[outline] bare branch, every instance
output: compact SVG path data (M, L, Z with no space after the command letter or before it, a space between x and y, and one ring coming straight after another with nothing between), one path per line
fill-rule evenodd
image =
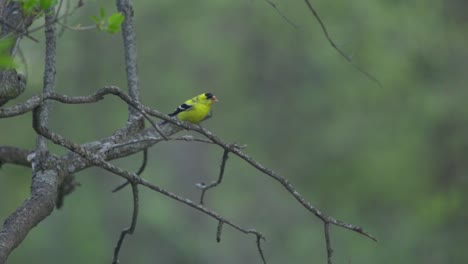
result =
M6 118L20 115L26 113L30 111L35 107L42 103L43 100L42 95L35 95L23 103L15 105L15 106L3 109L4 108L0 108L0 118ZM0 105L1 107L1 102Z
M161 141L165 141L160 137L153 137L148 135L144 138L140 138L133 140L127 141L123 143L113 145L113 148L118 148L130 145L147 142L148 143L152 144L157 143ZM168 141L180 141L195 142L199 142L209 144L216 144L211 141L206 139L200 138L196 138L190 135L185 135L185 136L174 138L168 138L167 142Z
M53 211L58 188L63 178L58 172L47 167L52 162L47 152L47 147L44 139L38 136L36 154L33 163L33 173L31 191L31 197L25 200L21 206L12 214L6 220L0 232L0 263L4 263L12 250L22 242L30 230L49 215ZM45 20L46 26L45 30L46 40L46 52L44 76L44 92L53 92L55 84L55 49L56 45L55 40L55 27L54 23L50 23L54 16L53 10L48 11ZM36 120L37 124L46 128L48 121L48 107L46 103L38 109Z
M31 166L31 162L27 158L29 154L33 152L32 150L23 149L14 147L6 146L0 146L0 166L6 163L9 163L22 166L29 167Z
M328 222L324 222L324 232L326 245L327 257L328 264L332 264L332 259L333 249L331 245L331 242L329 234L329 224Z
M51 93L44 94L41 96L34 96L25 102L9 108L5 109L0 109L0 118L10 117L23 114L30 111L36 107L41 105L46 99L55 100L63 103L72 104L80 104L93 103L103 99L103 95L112 94L117 96L129 105L133 107L145 117L150 123L157 132L167 141L167 138L162 131L152 119L146 114L145 109L148 109L130 98L127 94L123 93L118 87L113 86L109 86L100 89L95 93L91 95L87 96L83 96L71 97L51 92ZM171 117L163 115L166 119Z
M115 87L107 87L99 90L95 95L85 97L69 97L56 95L47 95L47 99L52 99L68 103L77 103L81 100L87 102L94 100L101 99L100 94L109 93L114 93L131 105L142 112L165 120L172 124L162 127L166 132L162 132L161 135L168 135L180 130L176 128L178 127L198 132L204 135L214 143L226 150L233 153L260 171L276 180L287 189L288 192L301 204L308 210L322 220L356 232L366 236L376 241L374 237L365 231L360 227L349 224L328 216L323 213L302 197L296 189L291 185L287 179L262 165L241 151L237 145L230 144L223 141L209 131L198 125L194 125L174 119L156 110L149 108L131 100L128 96ZM127 155L137 152L154 144L157 141L147 141L146 144L139 145L132 151L128 150ZM136 138L146 138L152 131L145 130ZM74 170L84 169L80 166L89 166L86 162L79 165L75 163ZM0 112L0 117L7 112L11 112L6 109ZM142 144L145 141L137 141ZM71 174L76 171L70 171ZM111 155L109 153L108 159Z
M45 127L41 127L38 121L38 110L33 110L33 127L37 133L50 140L56 144L65 147L81 156L95 165L124 178L132 182L132 184L137 184L145 186L168 197L185 204L214 218L227 224L245 234L252 234L256 235L257 239L265 239L261 233L253 229L245 229L221 216L217 213L201 205L197 204L190 200L163 189L134 174L119 168L107 162L99 155L89 152L83 147L74 143L58 134L52 132ZM263 254L260 247L259 248L263 259Z
M5 25L10 28L10 30L14 31L15 34L22 35L26 36L28 38L36 43L39 43L39 40L33 37L27 32L25 32L9 22L2 17L0 17L0 23ZM12 53L13 55L13 52Z
M221 240L222 229L224 222L220 221L218 223L216 237L216 241L219 243Z
M197 184L197 188L198 186L202 191L200 200L200 204L203 204L204 202L204 196L206 191L210 189L215 187L220 184L223 178L226 163L228 159L229 150L227 150L225 149L223 154L221 163L219 176L217 180L215 181L214 181L208 185L206 185L203 183L201 183Z
M148 154L148 149L144 149L143 152L143 161L139 169L136 173L136 175L141 176L141 175L145 169L147 164ZM111 191L114 192L114 193L122 189L128 185L129 183L130 185L130 181L127 181L118 186L113 190Z
M60 178L56 171L52 170L44 170L33 175L33 180L31 188L31 197L25 200L21 206L5 220L4 224L0 232L0 263L5 263L9 255L26 237L29 231L47 217L53 210L58 187L60 183Z
M136 227L137 220L139 208L139 197L138 186L135 182L130 185L132 186L133 200L133 210L131 223L130 227L127 228L122 231L116 246L114 252L113 264L115 264L119 263L119 253L124 239L127 234L129 235L133 234L134 231Z
M264 264L267 264L266 259L263 252L261 245L261 241L262 239L265 240L265 238L259 235L257 235L256 240L257 248L261 257L262 260Z
M173 119L169 119L168 122L175 124L180 127L198 132L202 134L224 149L236 155L251 165L258 170L278 181L299 203L323 221L328 222L337 226L354 231L371 239L377 241L372 235L365 231L360 227L350 224L349 224L326 215L305 199L293 186L287 179L264 166L249 156L244 153L234 144L230 144L223 141L211 132L200 126L191 124L186 122L181 122ZM147 109L146 112L151 115L162 118L166 117L159 112L151 109Z
M71 0L62 0L65 1L65 13L68 13L70 9L70 4ZM62 26L59 31L58 34L59 39L64 34L65 30L65 28L66 27ZM63 20L63 24L67 24L68 22L68 17L70 16L65 16ZM59 15L59 12L57 12L57 16ZM57 21L58 23L58 16L57 18L56 16Z
M125 20L122 24L122 34L124 43L125 59L128 89L130 97L135 101L140 101L139 81L138 77L137 64L136 37L136 35L133 26L133 8L131 0L116 0L117 10L125 16ZM129 107L129 111L131 115L136 115L137 113L134 108Z
M54 21L55 15L54 10L55 9L51 8L46 11L45 22L45 36L46 40L45 61L43 84L43 93L50 93L54 92L55 88L56 64L56 33L55 35L56 27ZM40 107L40 117L39 119L40 125L45 127L48 126L49 112L51 106L51 102L44 102ZM44 139L39 136L37 139L36 145L38 152L43 152L47 151L47 147Z
M54 17L54 21L57 21L59 15L61 10L62 6L64 0L59 0L58 6L56 12L55 16Z
M293 22L284 14L283 13L275 3L269 0L265 0L265 2L266 2L273 7L280 16L289 24L295 29L298 29L298 26Z
M11 251L23 241L29 231L49 215L53 211L54 205L61 206L64 196L72 191L76 185L71 174L91 166L98 166L127 180L119 189L130 183L133 191L133 211L131 225L122 231L114 251L113 263L118 263L119 254L126 235L133 234L137 221L139 206L138 184L144 186L165 196L189 206L213 218L218 220L216 239L220 243L224 223L245 234L255 234L257 248L263 263L267 263L261 246L261 239L265 240L264 236L256 230L243 228L204 206L203 204L205 192L219 185L222 181L229 153L231 152L264 174L276 180L305 208L323 221L328 263L332 263L333 250L329 232L329 225L332 224L358 233L376 241L374 237L359 227L338 220L323 213L304 198L287 179L262 165L241 151L239 146L225 142L203 127L174 119L158 111L147 107L139 103L140 94L137 71L136 39L133 27L133 12L131 0L116 0L117 8L126 17L122 27L125 55L128 90L128 96L116 87L106 87L89 96L70 97L54 93L56 64L56 25L62 17L66 18L75 10L82 5L82 1L70 12L60 15L60 11L64 0L60 0L56 15L53 9L47 11L45 17L46 51L43 94L32 97L24 103L5 109L0 109L0 118L23 114L33 109L33 126L38 136L36 154L32 164L34 172L30 197L8 218L0 232L0 263L4 263ZM169 140L169 136L183 129L194 130L210 140L190 138L190 140L215 144L224 149L218 179L208 185L199 184L202 191L199 204L161 188L140 177L147 163L147 148L163 140ZM82 145L78 145L58 134L52 132L47 128L50 104L49 100L72 104L95 103L108 94L115 95L128 104L129 112L128 126L119 130L107 138ZM144 150L143 163L137 173L132 173L111 164L107 160L126 156ZM359 71L381 86L377 79L354 63L332 40L324 24L311 4L309 0L304 0L320 25L328 41L335 50ZM0 165L6 162L28 166L26 150L17 149L10 147L0 147ZM72 152L59 158L48 153L46 139L66 148ZM28 35L27 29L13 25L17 37L13 50L13 54L18 49L21 38ZM292 27L297 28L271 0L266 0ZM152 128L148 129L134 124L142 121L141 115L151 123ZM153 120L152 116L165 120L170 124L161 128ZM172 138L171 140L188 140L188 138ZM5 102L0 97L0 106ZM2 22L4 26L10 22ZM64 28L69 27L63 24Z
M368 72L359 66L347 55L339 48L337 46L333 40L330 36L326 27L322 20L319 16L315 9L312 5L309 0L305 0L306 3L309 9L312 13L316 19L320 26L326 38L332 47L349 63L356 69L378 85L379 87L383 87L381 83L378 79Z
M72 159L77 163L73 163L73 169L69 169L67 173L72 173L93 165L103 167L103 168L121 176L132 182L143 185L203 212L219 220L218 215L210 211L201 205L196 205L191 201L166 191L150 183L134 174L121 170L106 162L104 160L125 156L142 150L162 140L162 137L154 136L154 128L144 130L136 134L131 135L128 139L123 138L119 143L112 140L112 144L101 141L91 144L80 146L70 143L59 137L53 138L50 134L47 138L51 140L55 143L66 147L81 156L82 160L77 159L76 154L71 153L61 158L62 162ZM121 96L123 100L142 112L168 121L172 125L167 125L163 127L165 135L169 135L178 131L182 128L199 132L208 138L211 142L220 146L227 152L231 152L250 164L257 169L281 183L296 199L301 204L319 218L326 223L330 223L357 232L374 240L376 239L361 228L335 219L324 214L303 198L285 178L268 169L241 151L237 145L230 144L223 141L209 131L198 125L194 125L171 118L166 115L135 102L125 94L121 93L116 87L106 87L93 96L75 97L68 97L55 94L48 94L45 97L67 103L89 102L91 99L96 101L102 97L99 93L109 92L110 93L114 92ZM242 232L256 234L255 231L243 229L222 218L222 223L227 223ZM46 128L42 127L42 131L38 130L38 134L50 133ZM261 246L258 250L262 256ZM99 155L94 155L91 153L99 153ZM37 103L43 99L40 97ZM36 121L35 127L39 126ZM184 137L179 139L188 140ZM126 151L121 152L120 148Z
M51 94L47 95L47 99L52 99L67 103L75 103L96 101L101 98L101 94L110 93L115 94L134 107L141 110L141 112L163 119L174 125L167 125L163 127L167 131L171 131L175 126L199 132L224 149L228 150L247 162L260 171L276 180L286 188L289 193L295 197L297 201L319 218L324 221L327 221L333 224L356 232L366 236L375 241L377 240L373 236L366 232L360 227L349 224L325 215L302 197L296 189L291 185L287 179L262 165L244 153L235 145L230 144L223 141L209 131L200 126L170 118L170 117L156 110L151 109L131 100L128 96L115 87L108 87L101 89L93 96L73 97L60 96L56 94ZM134 149L137 152L154 144L150 142L148 144L141 148ZM4 112L11 112L6 109L0 112L0 117L6 113ZM151 131L146 131L141 134L143 138ZM168 135L167 132L161 132L161 135ZM73 168L76 169L84 169L79 166ZM81 165L90 166L85 164ZM178 131L177 129L173 131Z
M85 26L80 25L73 27L59 21L57 21L58 24L62 26L63 29L67 29L75 31L83 31L92 30L97 28L97 25L93 25Z

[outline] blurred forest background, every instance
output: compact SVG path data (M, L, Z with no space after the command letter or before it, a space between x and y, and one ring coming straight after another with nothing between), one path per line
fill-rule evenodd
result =
M225 140L248 145L246 152L268 167L286 176L305 198L331 216L363 227L379 239L378 244L355 233L335 227L331 230L335 263L468 263L468 219L466 187L468 183L468 30L468 2L461 0L366 0L344 1L322 0L312 1L335 41L356 63L376 76L384 84L382 89L357 71L331 48L304 1L275 1L284 14L299 27L295 30L267 2L260 0L226 0L162 1L134 1L141 91L144 104L168 113L186 99L202 92L212 92L221 100L214 108L214 117L202 124ZM131 209L130 187L116 194L109 192L123 180L100 169L90 169L76 175L82 186L66 199L63 209L56 211L36 228L9 258L9 263L109 263L120 231L130 223ZM233 156L229 159L223 184L206 195L206 205L243 226L255 228L267 236L264 249L268 263L326 263L326 254L322 223L302 207L277 183ZM125 241L121 259L122 263L260 263L254 238L225 227L221 243L215 241L217 222L184 205L141 187L141 212L135 234ZM95 31L66 31L58 41L57 92L69 95L87 95L106 85L126 86L121 35ZM143 176L156 184L194 200L199 200L198 182L209 182L217 177L222 151L214 146L191 142L160 143L150 150L149 166ZM128 107L116 98L108 97L101 103L83 106L54 104L50 125L54 130L80 143L107 136L126 122ZM26 168L6 164L0 169L1 219L5 219L29 194L31 172ZM39 45L24 38L21 47L27 57L28 81L27 91L7 107L41 92L44 50L43 32L33 34L42 41ZM31 114L1 120L0 144L34 149L35 135L31 127ZM101 4L110 13L115 12L114 1L87 1L68 22L70 26L92 24L91 15L98 15ZM141 162L141 154L114 162L127 169L136 170ZM52 150L60 154L66 150L53 146Z

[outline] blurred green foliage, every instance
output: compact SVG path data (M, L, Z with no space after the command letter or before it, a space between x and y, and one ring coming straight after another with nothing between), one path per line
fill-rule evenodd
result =
M113 14L108 17L107 18L105 8L101 6L99 11L99 17L94 15L90 17L97 25L98 30L102 30L112 34L116 33L121 29L121 25L123 22L125 18L123 14L118 12Z
M15 66L14 60L9 53L13 46L15 42L14 38L9 37L5 37L5 38L0 39L0 69L4 69L15 68L16 64Z
M57 0L17 0L15 1L21 3L21 7L23 12L27 14L36 13L36 15L41 15L43 12L57 4Z
M377 244L357 234L334 227L331 231L335 263L467 263L467 227L468 142L467 73L468 63L467 2L459 0L355 1L312 1L336 42L356 63L376 76L385 85L381 89L348 64L329 45L303 1L275 1L284 14L300 27L295 31L271 6L261 0L231 1L222 0L188 1L157 1L134 1L142 101L149 106L168 112L189 97L207 91L215 93L221 102L215 106L214 117L202 124L226 140L248 145L246 152L270 168L286 176L308 200L328 214L365 228L380 240ZM80 263L109 263L121 229L128 225L131 215L131 197L129 188L114 195L109 191L122 180L101 170L91 169L76 175L82 186L65 200L64 207L34 229L9 259L9 263ZM206 204L242 226L255 228L266 235L265 254L270 263L326 263L325 246L321 222L303 208L280 186L235 157L228 160L224 184L207 194ZM220 245L215 242L216 222L189 208L142 187L141 212L135 235L124 242L122 263L261 263L253 239L226 227ZM105 85L126 86L121 36L92 31L66 32L58 41L57 90L68 95L86 95ZM149 166L143 176L158 185L195 200L200 199L195 183L211 181L217 177L222 151L213 146L182 142L160 143L150 151ZM54 130L80 143L107 136L126 122L127 107L116 98L107 98L98 104L82 106L54 104L50 122ZM28 196L30 170L5 164L0 171L1 219L5 218ZM29 115L1 120L0 144L33 148L35 139ZM27 58L29 74L27 91L17 101L23 101L42 90L43 46L24 39L21 46ZM100 9L96 2L88 2L69 21L70 26L83 23ZM113 163L135 171L142 159L139 154ZM115 10L112 1L106 1L106 10ZM63 149L52 146L54 153L66 153Z

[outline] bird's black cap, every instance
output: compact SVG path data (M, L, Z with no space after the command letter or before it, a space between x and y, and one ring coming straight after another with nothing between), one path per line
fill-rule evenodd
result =
M205 94L207 98L207 99L211 99L213 96L213 94L211 93L205 93Z

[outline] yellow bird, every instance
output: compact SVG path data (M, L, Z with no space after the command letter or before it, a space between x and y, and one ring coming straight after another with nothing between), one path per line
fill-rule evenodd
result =
M218 102L218 99L211 93L203 93L188 100L176 108L176 110L172 113L168 115L172 117L175 116L180 120L189 122L195 124L199 123L207 117L211 110L211 106L213 102ZM164 121L159 124L162 125L168 122Z

